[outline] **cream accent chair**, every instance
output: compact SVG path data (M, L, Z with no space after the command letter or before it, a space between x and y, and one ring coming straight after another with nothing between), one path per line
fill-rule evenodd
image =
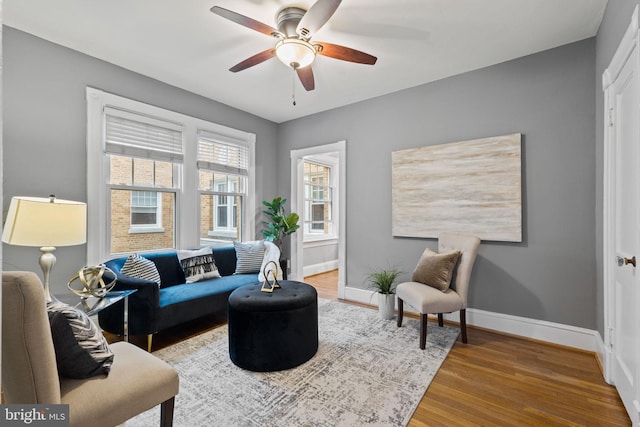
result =
M2 385L6 402L10 404L69 404L70 426L115 426L161 403L161 426L172 426L174 401L179 389L178 373L167 363L129 343L119 342L109 345L115 356L110 373L81 380L75 379L59 378L54 349L44 297L43 287L37 275L31 272L4 272L2 276Z
M396 293L398 300L398 306L397 327L402 326L404 304L405 302L419 312L421 317L420 348L425 350L427 330L427 319L429 313L438 313L438 325L443 327L443 313L460 312L460 326L463 343L467 343L466 320L467 300L470 278L480 243L480 239L476 236L456 233L442 233L438 240L438 253L444 253L459 250L462 254L455 267L451 287L445 292L419 282L407 282L399 284L396 289Z

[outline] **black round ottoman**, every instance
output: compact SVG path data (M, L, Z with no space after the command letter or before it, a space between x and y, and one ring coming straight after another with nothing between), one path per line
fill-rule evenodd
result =
M261 292L261 283L243 286L233 291L228 300L229 351L231 360L238 366L248 370L261 372L282 370L295 367L311 359L318 349L318 326L317 293L314 287L307 284L293 281L280 281L281 288L277 288L271 293Z

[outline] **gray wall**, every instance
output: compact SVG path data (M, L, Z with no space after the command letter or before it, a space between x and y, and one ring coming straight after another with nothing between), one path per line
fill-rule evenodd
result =
M258 206L261 200L276 198L276 181L271 170L275 160L277 125L271 122L230 107L46 41L5 26L3 37L4 168L4 210L8 208L11 197L18 195L45 196L54 193L58 198L87 201L86 166L86 113L85 88L89 86L164 108L257 134L257 167L256 174ZM66 292L66 282L86 262L86 250L84 246L57 248L57 266L52 270L51 286L54 293ZM38 249L4 245L4 270L27 270L42 273L37 261L40 253Z
M596 148L596 203L595 208L597 237L596 241L597 289L596 299L597 303L597 329L604 338L604 301L602 271L602 246L603 242L602 235L603 229L602 225L603 217L603 173L604 131L603 127L604 107L604 95L602 89L602 74L610 62L625 32L631 21L631 16L636 5L640 4L638 0L616 0L608 2L604 17L596 38L596 51L595 88L596 115L595 126Z
M433 239L395 238L391 236L391 151L518 132L523 133L523 203L524 239L522 243L483 242L473 275L469 306L479 309L594 329L596 325L595 217L595 165L594 106L595 42L593 38L494 66L285 123L279 126L278 162L287 161L291 150L347 139L347 286L364 287L364 278L370 268L390 264L399 265L407 279L425 246L435 249L438 243ZM282 194L289 194L290 178L285 162L278 168L278 188Z

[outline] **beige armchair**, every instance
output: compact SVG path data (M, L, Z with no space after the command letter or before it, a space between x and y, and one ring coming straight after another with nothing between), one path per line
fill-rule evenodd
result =
M179 380L177 372L165 362L129 343L118 342L109 346L115 357L109 374L83 379L66 379L58 376L54 347L44 297L43 287L38 276L30 272L4 272L2 276L2 382L6 403L27 404L69 404L70 426L113 426L124 423L128 419L161 403L161 426L172 426L174 401L179 388Z
M463 343L467 343L466 320L467 300L470 278L480 243L480 239L476 236L454 233L442 233L438 240L438 252L442 253L454 251L460 251L461 255L454 270L453 278L449 289L443 291L419 282L407 282L399 284L396 289L398 305L397 327L402 325L404 305L406 303L418 311L421 317L420 348L425 350L427 331L427 319L429 313L437 313L439 326L443 327L443 313L460 312L460 326Z

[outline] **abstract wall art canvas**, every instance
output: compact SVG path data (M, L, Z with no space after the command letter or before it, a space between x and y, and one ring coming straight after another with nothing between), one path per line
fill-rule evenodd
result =
M517 242L522 241L522 222L521 133L401 150L392 153L392 235L400 237L436 238L443 231L473 233L483 240Z

